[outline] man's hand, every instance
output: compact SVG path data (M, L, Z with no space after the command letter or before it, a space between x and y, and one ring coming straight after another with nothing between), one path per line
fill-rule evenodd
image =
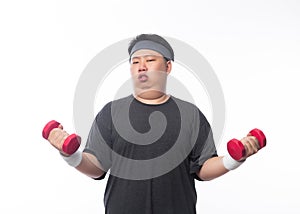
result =
M69 156L69 154L65 154L67 153L63 152L62 147L65 141L69 135L66 131L63 130L63 126L60 124L58 127L51 130L49 136L47 140L49 141L51 145L55 147L59 152L65 156Z
M239 161L242 161L246 159L254 154L255 154L259 151L260 147L260 145L257 139L249 133L248 135L240 140L244 146L245 150L245 156Z
M49 141L54 147L60 151L62 155L68 156L74 154L80 146L81 139L79 135L73 134L70 135L64 131L62 125L58 122L54 120L52 120L46 124L42 132L43 137Z

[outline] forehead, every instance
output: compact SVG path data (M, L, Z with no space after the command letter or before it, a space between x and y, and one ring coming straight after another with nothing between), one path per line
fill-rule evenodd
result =
M161 56L163 55L158 52L153 50L147 49L141 49L133 53L132 58L136 57L149 56L149 55L156 56Z

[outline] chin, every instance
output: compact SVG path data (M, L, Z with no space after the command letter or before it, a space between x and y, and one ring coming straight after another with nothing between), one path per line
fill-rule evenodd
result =
M151 90L147 89L149 90L143 90L138 93L136 93L136 95L144 99L156 99L160 97L165 94L165 91L161 91L155 90L149 89Z

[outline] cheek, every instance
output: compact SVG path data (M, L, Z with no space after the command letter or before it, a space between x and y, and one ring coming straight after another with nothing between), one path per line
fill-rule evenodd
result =
M167 71L167 66L164 64L162 64L159 68L160 71Z
M130 74L133 75L136 73L136 69L132 66L130 68Z
M148 67L148 70L155 71L166 71L166 66L163 64L154 64L156 65L152 65Z

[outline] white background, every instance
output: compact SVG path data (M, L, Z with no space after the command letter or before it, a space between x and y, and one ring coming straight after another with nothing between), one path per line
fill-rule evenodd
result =
M0 41L1 143L1 181L0 185L1 213L104 213L103 200L105 181L95 181L79 173L64 162L57 153L41 136L41 131L47 120L58 119L69 132L75 132L73 121L73 98L77 82L83 70L90 60L103 49L114 43L141 33L155 33L175 38L185 42L198 50L211 64L222 85L226 103L226 124L218 154L225 154L226 142L233 137L241 138L252 128L257 127L263 129L268 138L268 145L256 155L248 159L244 165L238 169L210 182L197 182L196 186L198 194L197 209L199 213L252 213L292 214L300 213L299 199L298 194L300 190L299 143L299 95L300 47L300 3L296 0L259 0L245 1L231 0L227 1L217 0L198 1L194 0L173 1L124 1L120 0L100 1L32 1L19 1L13 0L0 2ZM211 118L207 102L203 102L203 106L198 106ZM117 87L117 83L111 82L111 88Z

